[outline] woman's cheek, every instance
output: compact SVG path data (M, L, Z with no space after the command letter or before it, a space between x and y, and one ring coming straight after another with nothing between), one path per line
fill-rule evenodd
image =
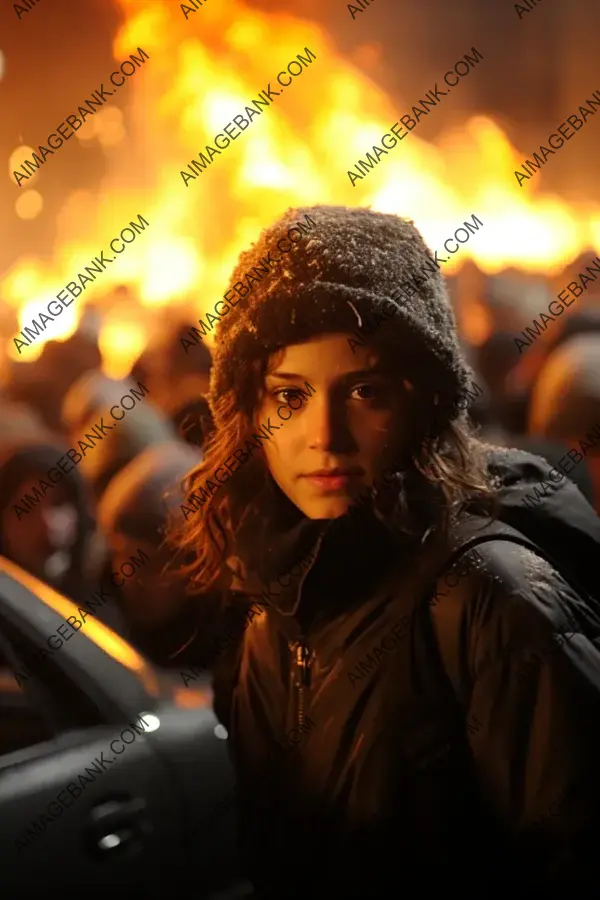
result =
M367 411L354 420L352 427L355 438L362 447L375 451L382 449L391 442L394 430L393 415L390 411Z
M268 441L263 442L263 450L268 464L270 468L276 467L281 470L293 466L294 456L299 450L298 442L299 440L298 434L294 432L293 426L289 423L282 422L271 417L271 433ZM278 425L278 430L275 429L274 425Z

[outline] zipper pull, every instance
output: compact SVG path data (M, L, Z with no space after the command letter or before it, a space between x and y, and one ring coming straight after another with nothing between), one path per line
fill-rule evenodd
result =
M298 643L296 647L296 662L300 675L300 683L307 688L310 684L310 652L308 647L302 643Z

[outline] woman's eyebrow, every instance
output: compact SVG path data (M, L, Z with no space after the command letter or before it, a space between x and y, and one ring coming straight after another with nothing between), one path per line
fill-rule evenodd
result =
M303 376L296 374L277 371L273 372L267 372L267 377L271 377L276 378L287 380L300 380Z
M381 375L386 373L383 368L379 363L369 368L358 370L353 370L343 374L340 378L344 379L348 379L362 377L367 377L371 375Z
M343 373L338 377L341 379L348 379L360 377L364 377L375 374L385 374L384 370L381 366L377 365L367 369L355 370ZM298 380L305 379L305 376L292 373L277 371L267 373L267 377L283 379L284 380Z

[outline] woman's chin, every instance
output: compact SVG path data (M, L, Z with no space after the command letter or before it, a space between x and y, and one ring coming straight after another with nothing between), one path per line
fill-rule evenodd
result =
M353 503L352 498L346 497L332 498L327 498L314 499L304 503L301 509L305 516L310 519L336 519L346 514L351 508Z

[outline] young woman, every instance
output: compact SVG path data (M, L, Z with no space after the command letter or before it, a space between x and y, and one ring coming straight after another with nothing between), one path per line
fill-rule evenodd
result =
M248 619L214 664L215 711L226 730L237 774L240 834L257 897L377 897L440 888L471 897L544 896L595 876L593 849L585 855L594 830L598 703L588 677L600 673L597 652L584 632L557 647L552 638L563 630L567 611L571 637L582 602L554 568L523 546L498 539L486 542L448 569L448 559L474 513L493 521L501 498L523 474L540 471L536 457L484 447L470 430L466 410L472 383L457 341L454 318L440 271L413 223L365 209L322 206L290 211L242 255L231 278L230 304L218 326L209 398L214 421L202 463L189 476L190 500L182 509L178 548L195 555L188 573L200 595L222 589L226 604L247 607ZM292 232L304 235L285 256L275 250ZM297 229L302 216L314 226Z

